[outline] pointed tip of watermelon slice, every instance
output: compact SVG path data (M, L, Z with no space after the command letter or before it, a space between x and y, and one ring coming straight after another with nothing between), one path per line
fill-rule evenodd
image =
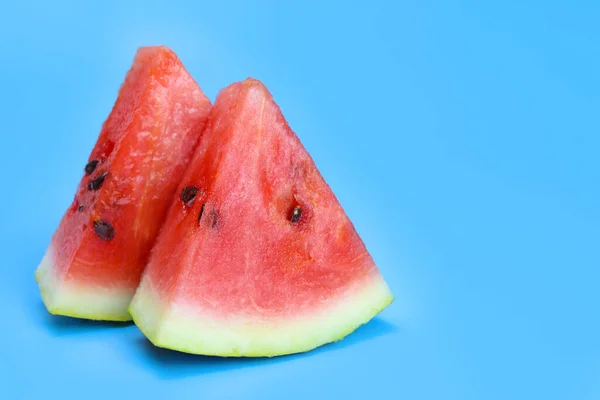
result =
M147 45L138 47L135 56L138 57L143 56L147 54L151 57L156 57L156 55L161 53L177 59L180 59L177 55L174 50L172 50L169 46L162 44L158 44L154 45Z
M94 288L73 284L65 281L63 277L57 276L53 254L53 249L49 248L34 274L37 283L39 287L43 303L50 314L83 319L121 322L133 320L126 309L133 295L131 291L120 289Z
M241 316L230 317L226 320L216 319L182 303L178 304L162 301L148 279L143 280L129 308L129 312L137 326L154 346L192 354L225 357L272 357L307 352L329 343L340 341L376 316L393 302L394 298L383 278L379 275L370 279L338 299L336 303L311 315L291 316L287 319L278 319L274 321L261 321Z
M262 81L256 78L248 76L244 79L240 81L231 84L221 90L220 94L223 95L228 92L232 92L243 93L248 94L254 92L259 96L271 98L273 96L268 89ZM244 96L240 96L241 99Z
M242 86L243 85L249 87L253 87L257 88L264 89L265 92L269 92L268 91L266 87L259 79L252 77L248 77L241 81Z

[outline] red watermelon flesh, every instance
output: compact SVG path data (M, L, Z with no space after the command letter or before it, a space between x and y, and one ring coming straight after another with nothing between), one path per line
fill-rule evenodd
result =
M222 91L211 111L206 131L181 182L138 289L129 309L136 324L155 345L191 353L224 356L272 356L306 351L343 337L368 321L391 303L393 298L382 276L354 227L297 136L290 128L265 86L257 80L249 79L233 84Z
M95 146L92 151L72 203L62 218L44 258L35 273L45 305L51 313L100 320L130 320L127 308L138 284L152 245L167 213L170 202L203 131L211 104L173 51L163 46L139 48L120 90L114 107L103 125Z

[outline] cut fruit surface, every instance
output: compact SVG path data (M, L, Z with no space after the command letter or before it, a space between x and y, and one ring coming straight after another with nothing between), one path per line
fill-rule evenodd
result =
M210 102L173 52L164 45L139 49L120 89L115 104L103 126L83 171L83 175L71 205L63 216L44 257L35 274L45 304L50 313L99 320L131 320L127 308L138 284L152 245L167 213L172 196L199 141L211 106Z
M257 80L248 79L229 86L220 93L211 111L203 137L181 182L130 308L135 323L155 345L192 353L223 356L272 356L306 351L342 338L371 319L392 302L393 296L356 230L295 133L291 130L266 87Z

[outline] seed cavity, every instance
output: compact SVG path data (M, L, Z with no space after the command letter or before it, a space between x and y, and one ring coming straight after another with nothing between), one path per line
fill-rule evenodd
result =
M198 224L199 224L203 214L205 208L205 204L204 202L201 206L201 207L198 217Z
M97 177L88 183L87 188L88 190L95 191L99 189L102 185L108 172L103 172Z
M103 220L99 219L93 222L95 232L97 236L101 239L105 241L109 241L113 239L115 234L114 229L111 224Z
M92 174L96 168L99 162L98 158L93 160L91 160L85 167L85 173L88 175Z
M186 186L182 191L180 197L182 201L185 205L190 206L193 204L196 197L199 191L198 187L192 186Z
M296 206L292 211L290 217L291 222L294 223L298 223L302 215L302 210L300 206Z
M220 219L218 212L213 208L212 207L210 211L208 214L205 218L209 218L208 219L205 223L206 226L210 226L211 228L215 229L218 227ZM200 225L202 217L204 216L206 207L206 203L202 203L200 211L198 217L198 224Z
M220 219L219 215L215 209L213 208L211 211L211 220L212 220L211 224L211 228L215 229L218 227Z

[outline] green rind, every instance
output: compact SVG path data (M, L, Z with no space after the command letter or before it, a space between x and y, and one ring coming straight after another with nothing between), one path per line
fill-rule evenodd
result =
M378 279L373 290L366 288L367 296L358 295L339 300L339 304L327 310L314 310L319 315L314 318L283 321L285 328L279 329L275 326L248 329L246 338L244 329L225 322L215 328L215 322L196 312L183 311L172 305L163 304L148 282L142 282L129 308L129 312L137 326L154 346L192 354L226 357L270 357L307 352L326 344L341 340L372 319L393 302L394 298L382 278ZM274 337L272 349L257 339L254 344L239 347L234 341L231 346L221 346L220 341L226 341L225 334L236 329L239 342L260 338L261 334ZM345 319L328 325L326 315L334 315L341 313ZM321 325L305 321L322 320ZM353 308L361 311L352 313ZM307 341L307 337L316 339ZM276 344L278 341L287 345ZM192 338L191 333L198 336Z
M108 291L104 288L77 287L72 284L66 285L61 279L56 277L54 272L55 268L52 249L50 248L36 270L34 276L39 288L42 300L48 312L53 315L100 321L126 322L133 320L127 310L131 296L124 290L116 290Z
M313 350L327 344L337 342L342 340L351 334L361 326L367 324L373 318L387 307L393 302L394 298L392 296L387 303L374 313L372 317L365 321L350 327L342 334L325 343L317 344L311 347L300 348L290 348L288 352L271 353L258 351L254 352L250 351L243 354L238 352L222 353L212 353L188 347L183 345L158 342L155 337L148 332L143 325L138 325L135 317L129 308L129 313L133 316L133 321L144 335L154 346L170 350L191 354L210 356L227 357L234 357L238 358L245 357L269 357L269 358L306 352Z

